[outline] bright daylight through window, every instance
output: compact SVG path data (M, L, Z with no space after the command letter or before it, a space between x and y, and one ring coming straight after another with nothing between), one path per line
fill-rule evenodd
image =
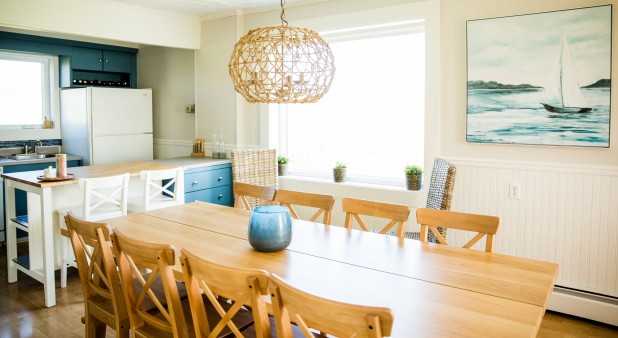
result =
M45 56L0 52L0 99L0 128L33 128L42 125L44 117L49 117L50 78L49 74L50 56Z
M326 35L335 56L336 73L330 91L316 104L271 105L271 115L279 118L279 147L282 153L289 157L290 173L294 175L328 178L332 176L332 169L336 162L346 162L349 181L389 185L400 185L404 177L403 170L406 164L423 165L424 155L425 76L425 36L422 22L415 24L413 30L408 29L403 33L399 30L394 34L373 31L369 34L355 34L350 38L342 37L331 40Z

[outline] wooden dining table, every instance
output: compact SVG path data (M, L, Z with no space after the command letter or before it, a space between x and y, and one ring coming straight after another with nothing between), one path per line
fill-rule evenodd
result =
M248 242L249 211L201 202L193 203L111 219L109 223L112 228L145 241L173 244L178 253L181 248L185 248L206 259L233 267L262 269L278 275L297 287L319 296L349 303L390 307L394 313L393 337L534 337L539 329L558 271L557 264L406 239L299 220L293 222L292 242L286 249L271 253L257 252ZM175 270L178 277L182 277L177 254Z

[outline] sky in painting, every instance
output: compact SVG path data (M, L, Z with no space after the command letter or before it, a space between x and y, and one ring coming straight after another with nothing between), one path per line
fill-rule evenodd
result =
M508 17L467 21L468 63L468 80L496 81L505 84L528 84L545 87L552 86L558 66L560 41L563 30L566 34L578 81L581 86L586 86L600 79L609 79L611 63L611 6L605 6Z

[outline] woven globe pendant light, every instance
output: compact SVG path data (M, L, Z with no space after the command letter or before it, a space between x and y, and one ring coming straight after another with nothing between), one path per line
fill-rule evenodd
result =
M252 29L236 43L228 66L230 75L236 91L242 95L250 103L313 103L318 101L329 89L333 79L335 70L334 57L328 44L314 31L304 28L288 26L284 18L284 1L281 0L281 25Z

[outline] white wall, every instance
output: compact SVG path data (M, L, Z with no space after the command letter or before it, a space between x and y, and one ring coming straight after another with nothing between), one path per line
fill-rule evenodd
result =
M518 1L500 0L442 0L442 69L443 79L441 89L441 154L455 162L458 168L452 209L459 211L498 215L502 220L495 248L496 252L555 262L560 265L557 285L613 296L618 295L618 247L618 217L615 201L618 191L618 151L616 144L618 123L616 118L611 118L610 148L590 148L478 144L466 142L466 20L489 18L610 4L616 5L616 1L578 0L522 0ZM618 326L618 306L617 302L584 300L580 297L569 297L555 292L548 308L613 324ZM508 187L510 183L519 183L522 188L520 200L508 199ZM461 242L457 234L448 233L455 242ZM611 101L615 102L617 91L612 89ZM617 26L614 22L612 36L615 41ZM614 51L612 61L616 66L618 56ZM611 76L616 79L615 66Z
M162 158L184 156L190 154L192 141L195 136L195 113L185 113L185 105L195 104L195 50L158 47L146 47L140 49L137 57L138 73L138 82L141 88L153 88L153 119L155 147L155 158Z
M194 49L199 48L199 18L183 15L152 10L131 6L101 1L66 0L43 1L39 0L1 0L0 5L0 27L5 27L36 31L56 33L143 44Z

